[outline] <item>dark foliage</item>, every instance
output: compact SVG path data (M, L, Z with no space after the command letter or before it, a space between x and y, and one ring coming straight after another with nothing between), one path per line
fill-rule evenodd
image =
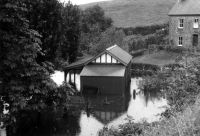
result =
M71 88L62 86L58 89L56 85L50 78L50 74L53 73L53 65L48 61L49 59L45 56L50 53L45 52L46 40L43 39L44 45L40 40L44 37L38 33L38 31L31 29L30 24L31 24L27 17L31 12L26 8L31 5L28 5L26 0L2 0L0 3L0 65L0 91L1 101L0 105L1 109L0 111L1 121L3 121L5 125L9 125L9 135L14 135L18 122L21 118L21 113L32 112L40 112L47 107L51 107L55 108L60 105L65 107L70 94L71 96ZM3 114L3 108L2 108L5 103L9 104L9 114ZM53 25L51 21L50 20L49 24ZM54 5L52 2L50 7ZM49 32L53 35L53 31ZM43 57L43 59L37 58L39 57ZM46 43L50 43L52 39L51 40ZM37 23L45 22L41 21ZM45 24L48 25L47 21ZM40 14L37 15L40 17ZM48 4L49 0L46 4Z
M81 12L78 6L74 5L70 3L67 3L64 7L62 13L63 14L62 17L63 21L61 29L62 35L63 33L60 43L61 41L61 46L60 44L59 49L58 47L61 56L59 56L65 60L68 60L69 63L74 62L76 59L78 52L78 50L80 42L80 31L81 33L80 23L81 15L80 17Z
M161 25L144 26L141 26L133 28L133 27L124 28L120 28L118 29L123 29L125 33L127 36L130 35L138 35L138 34L143 36L151 34L156 33L156 31L167 27L165 26L168 26L168 24L163 24Z
M39 55L37 59L38 61L42 61L47 60L54 63L59 60L63 60L71 62L75 61L77 54L79 45L80 29L80 11L78 7L79 6L72 5L70 2L64 5L58 2L60 1L57 0L27 0L26 3L28 10L27 19L29 20L30 24L30 28L36 30L42 35L41 40L43 44L41 46L44 55Z
M168 37L168 27L166 24L165 27L161 29L156 30L155 28L155 33L152 33L148 35L143 36L141 35L136 35L131 38L130 39L128 43L129 47L129 51L131 51L129 52L143 49L150 49L150 51L153 46L151 45L156 45L156 48L163 48L165 47L163 46L168 44L168 40L167 35ZM142 32L142 30L140 34L144 33ZM161 47L162 46L164 47Z
M62 15L61 17L62 8L62 4L60 3L56 0L26 0L25 3L27 6L28 11L27 14L27 19L29 20L30 28L38 31L41 36L42 34L41 40L42 44L41 47L44 54L45 55L39 55L37 59L38 61L42 61L47 60L53 62L55 57L56 57L56 52L55 52L60 43L61 39L61 35L62 35L61 31Z
M16 136L28 136L45 136L64 135L76 135L80 128L79 129L79 124L78 120L80 112L81 111L72 112L74 111L69 111L61 107L57 110L56 111L52 108L50 107L43 110L40 112L22 112L19 116L19 120L17 126L18 126L16 130Z
M112 26L112 19L108 17L106 17L104 11L100 6L96 5L92 7L90 7L88 8L83 11L82 10L81 28L81 32L80 49L81 51L85 51L88 53L90 50L91 46L92 46L100 40L101 35L103 35L102 33L108 29L108 28Z
M87 9L82 12L82 31L85 33L89 33L93 31L97 31L101 32L104 31L112 25L112 19L108 17L106 17L104 11L100 6L96 5L95 6L87 8Z

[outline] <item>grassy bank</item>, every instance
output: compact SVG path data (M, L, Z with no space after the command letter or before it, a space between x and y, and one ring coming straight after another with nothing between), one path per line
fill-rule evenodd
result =
M137 57L133 59L132 63L136 64L140 63L141 64L148 64L153 65L162 66L175 63L176 58L180 55L179 54L171 52L163 51L158 51L160 52L156 52L152 54L148 54L138 57Z

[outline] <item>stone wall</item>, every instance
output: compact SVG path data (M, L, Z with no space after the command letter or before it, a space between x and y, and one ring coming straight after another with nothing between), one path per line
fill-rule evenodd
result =
M187 47L193 47L193 34L198 34L198 43L199 41L198 45L200 48L200 22L199 24L199 28L193 28L194 19L197 18L199 19L199 23L200 21L200 16L170 16L169 27L169 40L170 40L169 42L171 45L178 46L179 36L182 36L183 38L183 47L189 48ZM184 21L183 28L179 28L178 25L179 27L179 19L182 19L180 18L184 19Z

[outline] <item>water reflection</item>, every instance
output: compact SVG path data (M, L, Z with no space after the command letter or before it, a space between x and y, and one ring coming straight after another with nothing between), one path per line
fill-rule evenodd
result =
M125 95L125 97L119 96L88 96L84 98L87 104L86 105L85 109L81 113L79 122L80 126L80 133L77 134L77 136L95 136L97 135L99 130L103 128L104 126L117 128L120 125L126 123L131 120L135 122L147 121L148 122L158 121L160 118L160 114L165 111L167 104L167 100L163 98L160 97L158 92L149 92L148 93L144 91L140 91L139 86L139 82L143 79L139 78L132 78L131 81L130 90L129 95ZM146 95L148 95L148 100Z
M27 136L25 135L34 136L59 136L63 135L76 136L96 136L100 130L104 127L112 127L116 128L120 125L126 123L131 120L135 122L139 122L144 121L151 122L156 121L160 119L160 114L165 111L167 105L167 101L159 95L160 90L156 92L152 90L148 92L148 90L142 92L139 88L139 84L142 79L140 78L132 78L131 80L130 87L127 91L124 96L105 95L81 96L73 96L73 100L74 102L73 107L70 108L70 111L62 108L57 112L50 108L40 113L36 112L36 113L31 112L26 114L20 114L22 120L19 121L19 127L17 131L18 136ZM1 135L3 135L3 131L0 129ZM80 79L78 77L74 76L76 79Z

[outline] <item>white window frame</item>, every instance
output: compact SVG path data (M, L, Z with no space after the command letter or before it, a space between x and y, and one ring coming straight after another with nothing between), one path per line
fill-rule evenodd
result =
M194 19L193 28L199 28L199 19L197 18Z
M111 57L108 53L106 59L107 59L107 63L112 63L112 55Z
M101 56L97 58L95 62L97 63L101 63Z
M183 29L184 25L184 20L185 19L181 18L179 20L178 28L179 28Z
M178 46L183 46L183 38L184 37L180 36L178 38Z
M104 54L103 54L91 62L93 63L97 63L102 64L100 63L105 64L119 64L120 62L116 59L110 55L106 53Z

